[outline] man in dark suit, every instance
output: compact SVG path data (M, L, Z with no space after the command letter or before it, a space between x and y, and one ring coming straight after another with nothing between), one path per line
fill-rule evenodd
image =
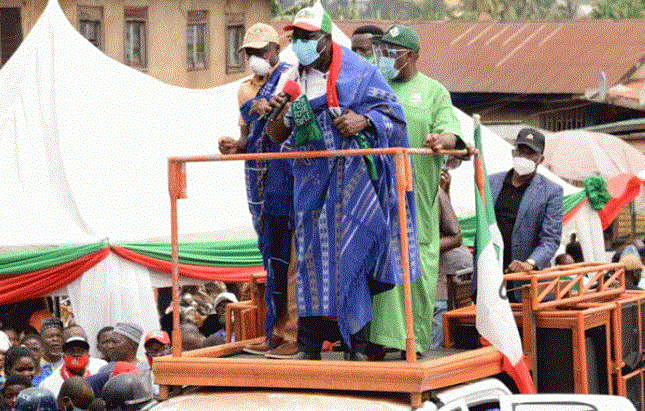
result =
M503 265L505 272L520 272L543 269L548 266L561 241L563 188L537 172L537 167L544 159L545 136L533 128L524 128L518 134L513 151L513 169L489 176L491 191L495 205L495 213L498 226L504 242L504 252ZM521 290L507 293L510 301L521 301ZM510 290L520 285L511 283L506 285Z

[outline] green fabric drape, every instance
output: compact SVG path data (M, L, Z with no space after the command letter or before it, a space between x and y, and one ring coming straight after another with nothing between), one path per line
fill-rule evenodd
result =
M595 176L593 177L589 177L583 181L584 189L585 193L587 197L592 208L597 211L602 210L605 206L611 199L611 195L609 193L606 188L607 184L603 178L599 176Z
M92 244L54 248L35 250L4 254L0 255L0 275L9 275L33 272L69 262L81 258L108 246L106 242L100 242Z
M245 239L241 240L232 240L212 242L188 242L179 244L178 249L179 263L191 265L236 267L259 266L263 265L262 257L258 248L256 239ZM126 243L119 246L142 255L161 260L171 261L171 245L168 243Z

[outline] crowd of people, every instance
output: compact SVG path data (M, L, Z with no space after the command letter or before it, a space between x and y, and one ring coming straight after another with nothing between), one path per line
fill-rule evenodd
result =
M115 409L126 401L133 401L142 406L152 400L155 390L151 368L152 358L170 353L170 338L164 330L152 330L144 338L142 328L137 324L121 322L101 330L96 338L96 347L102 358L90 356L90 341L82 327L74 324L65 327L60 319L52 316L43 320L37 333L22 334L11 328L5 328L0 334L0 350L3 354L2 375L2 410L23 409L61 410L84 409ZM137 356L137 350L143 341L147 360L140 360ZM19 408L22 403L25 407L34 406L34 401L53 404L42 408ZM142 395L136 398L129 398L134 391ZM16 334L17 338L12 340L7 336ZM31 389L23 394L27 388Z
M160 328L144 334L141 325L129 322L121 322L101 328L95 336L88 337L83 327L74 322L73 316L65 316L66 324L58 317L33 308L43 306L42 299L32 300L11 308L28 308L28 319L21 321L26 316L13 309L3 311L0 335L0 382L2 386L2 398L0 410L21 410L19 394L27 389L29 400L21 403L26 407L42 401L42 411L79 409L88 410L137 410L151 408L160 388L155 385L152 364L153 358L171 354L172 326L170 304L164 296L171 289L159 289ZM225 308L228 303L250 299L249 284L217 283L183 287L180 304L182 347L184 351L225 343ZM98 355L90 355L91 346Z

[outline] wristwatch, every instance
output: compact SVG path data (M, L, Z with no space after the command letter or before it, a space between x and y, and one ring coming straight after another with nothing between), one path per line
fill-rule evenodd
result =
M529 258L525 261L533 266L533 269L537 269L537 265L535 261L535 260Z

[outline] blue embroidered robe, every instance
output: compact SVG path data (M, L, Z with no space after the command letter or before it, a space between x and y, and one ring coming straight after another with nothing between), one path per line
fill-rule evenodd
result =
M287 160L250 160L245 162L245 172L248 204L252 217L254 227L258 235L258 246L261 252L267 275L265 298L267 309L265 324L265 332L269 342L277 315L286 303L287 277L287 270L290 258L293 209L292 189L293 181L290 165ZM275 152L280 151L280 147L269 140L264 131L265 119L260 119L258 114L250 114L250 109L254 101L262 98L270 100L276 92L276 87L283 71L291 66L285 63L279 64L253 99L248 100L240 108L241 115L249 127L245 152L250 153Z
M379 181L372 182L362 156L335 158L301 159L292 161L294 184L294 200L298 281L296 294L300 316L336 316L341 334L346 343L350 345L349 336L356 333L368 323L372 317L370 279L382 283L397 284L402 282L402 274L396 187L393 158L389 156L374 156ZM342 63L336 86L340 109L350 109L371 119L374 126L361 132L372 147L408 146L404 114L396 96L375 67L346 48L342 48ZM355 138L343 138L332 123L334 117L328 106L327 97L323 95L310 101L322 139L295 146L295 127L283 146L283 150L330 150L359 148ZM420 275L414 213L414 193L407 193L408 238L410 247L411 274L413 282Z

